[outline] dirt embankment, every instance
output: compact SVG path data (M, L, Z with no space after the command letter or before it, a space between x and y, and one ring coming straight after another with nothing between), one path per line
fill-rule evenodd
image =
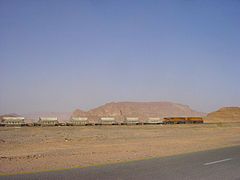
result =
M153 157L161 157L184 153L236 145L240 145L240 124L231 125L203 124L201 125L192 125L138 126L121 126L65 127L47 127L43 128L39 127L7 128L0 128L0 174L7 174L23 172L29 172L87 166L99 164L111 163L141 159Z
M225 107L213 112L208 114L205 118L205 122L214 123L225 123L240 122L240 107Z

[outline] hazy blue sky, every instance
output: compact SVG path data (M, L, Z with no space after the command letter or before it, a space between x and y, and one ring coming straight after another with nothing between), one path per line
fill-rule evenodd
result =
M117 0L75 0L0 0L0 113L7 113L11 112L22 113L49 111L71 111L76 108L89 109L110 101L171 101L186 104L197 110L208 112L223 106L240 106L240 0L167 0L163 1Z

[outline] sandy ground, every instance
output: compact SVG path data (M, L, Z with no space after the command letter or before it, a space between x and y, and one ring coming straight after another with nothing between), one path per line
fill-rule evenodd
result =
M0 174L8 174L41 171L77 167L82 167L100 164L120 162L156 157L160 157L217 148L238 145L240 145L240 124L212 124L208 125L205 124L201 125L162 125L140 126L104 126L70 127L26 127L18 128L0 127Z

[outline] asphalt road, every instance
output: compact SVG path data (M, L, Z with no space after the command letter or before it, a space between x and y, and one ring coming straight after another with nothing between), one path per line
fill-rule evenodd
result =
M10 176L1 176L0 179L19 180L27 179L32 180L39 180L37 179L46 180L51 180L53 179L62 180L89 179L94 180L99 179L103 180L128 179L135 179L140 180L159 179L168 180L181 179L196 180L200 179L209 180L222 180L240 179L240 146L214 150L181 155L163 158L156 158L148 160L144 160L132 162L115 164L109 165L92 167L73 169L61 171L51 172L46 172L31 174L20 175Z

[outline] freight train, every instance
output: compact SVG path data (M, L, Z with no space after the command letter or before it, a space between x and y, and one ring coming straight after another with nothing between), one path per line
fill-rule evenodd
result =
M94 120L94 122L91 118L85 117L72 117L69 121L65 123L61 123L59 122L57 117L40 117L38 122L32 123L25 123L24 121L24 117L3 117L1 123L0 121L0 126L77 126L98 125L148 125L169 124L200 124L204 123L203 118L201 117L162 117L164 118L156 117L151 117L140 120L140 118L138 117L126 117L122 118L123 120L116 119L115 117L100 117Z

